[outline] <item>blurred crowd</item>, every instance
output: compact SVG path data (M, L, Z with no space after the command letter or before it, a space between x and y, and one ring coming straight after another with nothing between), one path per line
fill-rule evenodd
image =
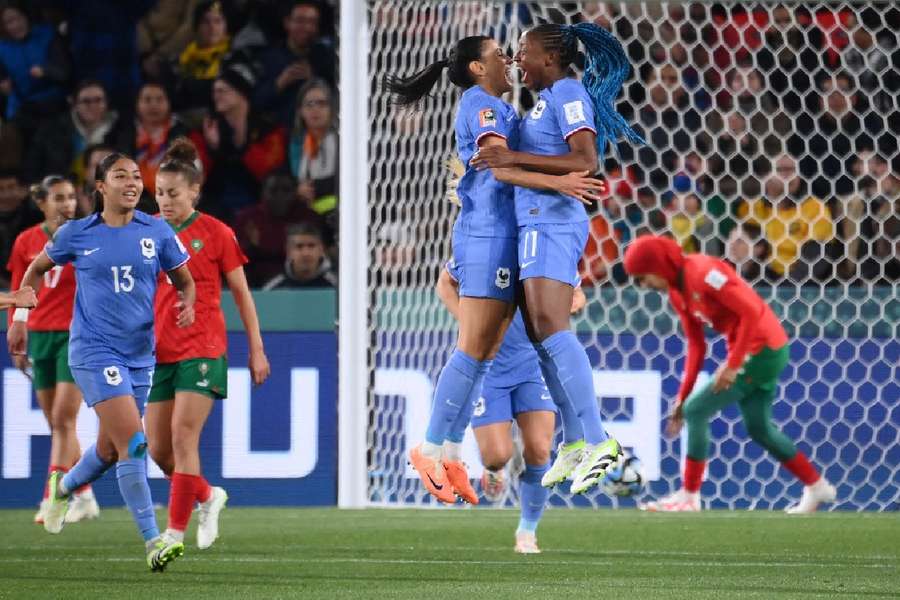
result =
M138 208L155 213L155 174L170 142L181 135L190 138L199 149L205 180L198 208L230 224L250 261L246 272L252 286L270 289L293 287L329 287L335 284L338 159L335 26L334 0L1 0L0 5L0 287L10 284L5 268L15 236L43 218L28 196L29 186L52 174L70 176L79 191L79 213L93 213L93 175L96 164L110 151L122 151L137 160L146 187Z

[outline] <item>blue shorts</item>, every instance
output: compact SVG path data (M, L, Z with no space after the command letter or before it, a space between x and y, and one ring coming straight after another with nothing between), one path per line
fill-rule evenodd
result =
M496 387L489 384L493 383L487 378L483 387L481 396L476 403L471 422L472 429L496 423L512 421L518 414L528 412L541 411L556 412L556 407L546 386L541 379L539 371L537 381L531 380L509 387Z
M475 237L461 231L454 231L452 243L453 249L453 260L449 271L459 283L459 295L463 297L495 299L510 303L515 302L516 283L518 279L518 272L516 258L516 238Z
M131 368L118 365L112 365L104 367L70 367L76 383L81 390L86 404L91 407L112 397L129 395L134 397L140 410L145 404L152 384L153 367Z
M542 223L524 226L520 226L518 232L519 278L522 280L541 277L556 280L576 287L579 282L578 265L586 245L588 234L588 221L574 223Z

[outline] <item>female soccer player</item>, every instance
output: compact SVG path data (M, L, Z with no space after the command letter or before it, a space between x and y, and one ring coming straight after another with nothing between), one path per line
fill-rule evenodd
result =
M563 418L565 442L560 448L555 462L542 480L550 487L572 475L572 493L581 493L598 483L608 468L619 461L621 446L608 437L602 425L589 359L570 326L569 314L578 265L588 236L588 217L583 207L558 193L517 187L515 193L520 269L524 292L523 314L530 337L536 346L543 375ZM589 22L572 26L551 24L536 26L522 35L515 59L523 73L523 83L540 95L530 114L521 120L518 151L498 146L483 149L473 161L477 168L521 168L552 174L580 171L596 172L598 165L598 148L601 153L622 134L633 142L643 142L614 109L613 102L630 67L620 43L607 31ZM577 54L577 40L584 45L588 61L582 82L568 77L568 71Z
M560 176L550 176L513 169L495 169L480 173L467 164L474 154L488 147L517 145L517 117L513 108L499 98L512 89L507 73L511 62L492 38L472 35L459 41L446 59L437 62L407 78L389 78L386 83L399 105L413 105L426 95L448 68L451 82L463 89L455 122L458 156L466 168L457 191L462 203L462 210L455 224L452 243L454 260L464 274L459 284L459 337L456 349L444 367L438 381L425 442L411 449L409 456L426 489L444 503L455 502L454 490L468 502L478 503L462 462L443 458L442 446L452 425L460 415L471 415L472 407L513 314L517 279L516 248L516 225L511 184L558 190L568 196L567 202L588 201L595 198L603 182L588 178L583 168L560 171Z
M683 378L674 410L669 420L669 433L678 433L683 420L687 425L688 447L681 489L668 497L647 505L647 509L662 511L699 511L701 506L699 492L709 451L709 421L714 414L729 404L738 402L749 436L776 457L782 465L804 483L804 492L799 503L786 510L793 514L814 512L820 503L833 502L836 497L836 489L822 477L801 451L771 422L771 411L780 374L789 361L789 345L786 333L772 310L728 264L716 258L700 254L684 255L676 242L668 238L647 235L637 238L624 252L624 269L642 286L661 291L668 291L671 304L679 316L688 339L688 349ZM728 347L727 362L721 365L709 383L695 390L694 385L705 356L706 346L703 329L704 323L725 335Z
M490 370L484 380L481 396L477 402L471 423L485 469L482 478L482 492L488 500L498 501L502 496L505 485L503 471L513 454L514 448L511 425L514 418L521 432L525 469L519 479L520 521L516 531L515 552L526 554L539 553L536 531L550 491L540 483L549 466L550 450L555 430L556 407L543 381L536 352L527 336L521 314L517 312L507 331ZM451 314L457 317L459 305L458 282L462 274L452 261L441 273L435 290ZM457 461L467 424L461 423L451 430L444 448L453 450ZM572 309L573 314L584 307L586 298L580 288L576 288Z
M264 349L254 304L242 266L247 262L230 228L219 220L195 210L202 178L196 149L190 140L179 138L168 149L156 177L156 199L162 215L192 256L188 265L197 288L196 321L192 327L180 328L176 326L177 315L170 309L177 301L177 291L169 282L162 281L155 302L157 345L157 362L145 416L151 457L171 479L168 526L164 536L181 543L195 502L199 503L197 541L199 549L208 548L218 536L218 517L227 500L227 493L220 487L211 487L202 475L199 452L200 434L215 400L227 397L226 328L220 303L223 275L234 298L249 338L249 366L253 382L259 386L269 376L270 368Z
M140 413L149 392L154 361L153 304L159 272L166 271L181 294L179 302L169 310L177 311L177 326L186 327L194 321L195 287L187 266L188 255L170 227L163 222L135 209L143 189L139 166L124 154L112 153L99 162L95 176L97 213L65 224L26 270L22 285L37 288L43 275L56 266L74 263L77 286L69 346L69 366L87 405L95 409L100 422L97 440L63 478L57 470L49 475L49 503L43 523L49 533L61 532L71 492L99 478L114 462L120 491L145 541L148 567L161 572L169 562L183 554L184 544L163 541L158 531L146 473L146 442ZM12 350L24 353L26 339L16 339Z
M77 461L81 453L76 433L76 420L81 401L81 394L75 383L68 365L68 341L75 291L75 278L72 266L55 267L45 275L43 285L38 294L40 305L30 313L27 322L10 317L8 340L20 339L26 327L30 330L28 355L12 354L14 364L24 372L31 366L33 386L39 404L50 427L51 439L49 472L58 471L67 472ZM31 260L38 255L60 226L75 217L77 201L74 185L61 176L50 175L31 188L32 198L45 217L44 222L23 231L15 240L7 267L11 274L11 289L17 289ZM65 519L70 523L99 516L99 509L90 486L73 494L73 500ZM48 503L48 491L45 486L44 497L34 521L41 524Z

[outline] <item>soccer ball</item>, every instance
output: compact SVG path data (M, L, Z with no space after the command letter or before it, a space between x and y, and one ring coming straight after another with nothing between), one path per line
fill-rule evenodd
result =
M639 494L643 491L644 483L643 468L639 460L633 456L626 456L619 466L607 472L600 484L603 489L608 495L626 497L633 496Z

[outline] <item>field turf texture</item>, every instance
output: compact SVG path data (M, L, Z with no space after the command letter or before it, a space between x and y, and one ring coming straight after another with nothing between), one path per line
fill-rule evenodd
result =
M548 509L539 531L541 555L519 556L512 549L518 511L482 509L417 510L399 509L226 509L221 518L221 538L211 550L196 550L194 522L188 532L186 554L161 575L148 572L142 546L129 516L123 508L105 508L97 521L69 525L55 537L30 522L34 511L1 510L0 519L0 598L279 598L489 598L493 599L648 598L897 598L900 593L900 519L897 514L830 513L796 517L770 512L708 512L697 514L646 514L635 511Z

